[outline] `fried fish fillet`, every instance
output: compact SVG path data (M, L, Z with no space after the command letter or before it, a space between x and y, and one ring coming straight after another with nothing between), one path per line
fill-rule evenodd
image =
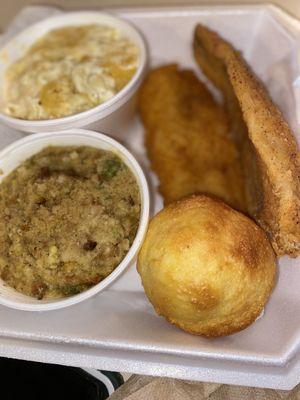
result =
M227 42L216 33L199 24L196 28L194 38L194 53L197 61L202 70L217 88L222 91L224 98L224 105L229 115L230 127L240 152L243 168L247 206L247 211L268 234L274 249L278 255L290 254L293 258L300 254L300 156L295 139L287 123L261 83L250 70L240 54Z
M242 172L238 152L234 143L228 135L228 121L223 108L218 105L204 84L189 70L180 70L173 64L157 68L149 73L141 89L139 101L139 108L146 131L146 146L152 167L157 174L160 182L160 190L166 204L191 194L198 193L206 193L215 195L239 210L245 210L245 201Z

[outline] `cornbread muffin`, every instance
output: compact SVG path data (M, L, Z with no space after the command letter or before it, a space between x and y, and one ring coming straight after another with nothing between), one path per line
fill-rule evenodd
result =
M122 160L115 153L85 146L80 147L48 147L27 160L5 178L0 185L0 276L8 285L25 294L39 299L63 297L79 293L98 283L110 274L119 264L127 253L135 237L139 223L140 211L140 194L136 179Z
M202 195L193 196L171 204L165 208L152 219L144 242L138 257L138 269L146 294L158 314L163 316L170 322L188 332L209 337L228 335L246 328L260 315L273 289L276 272L276 261L274 253L264 231L251 220L219 200Z
M96 106L110 99L126 85L135 73L139 62L139 51L137 46L130 40L122 35L120 31L109 26L92 24L93 25L71 26L52 30L37 40L21 58L8 67L6 75L4 112L14 117L29 120L36 120L58 118L78 113Z

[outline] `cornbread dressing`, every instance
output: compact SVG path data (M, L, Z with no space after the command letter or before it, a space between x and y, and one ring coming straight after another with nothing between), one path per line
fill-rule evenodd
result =
M9 67L6 74L6 79L4 112L14 117L29 120L38 120L58 118L78 113L96 106L110 99L126 85L135 73L138 65L139 53L137 46L121 34L117 29L102 25L85 25L68 27L52 30L32 45L26 54Z
M0 269L1 277L8 285L25 294L39 299L64 297L81 292L98 283L110 274L118 265L127 253L135 237L139 223L140 211L140 196L136 179L126 165L118 156L111 152L84 146L85 147L48 147L27 160L5 178L0 185Z

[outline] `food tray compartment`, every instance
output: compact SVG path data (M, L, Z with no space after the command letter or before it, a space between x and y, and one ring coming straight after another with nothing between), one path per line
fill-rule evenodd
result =
M279 273L277 285L262 317L246 330L228 337L209 340L187 334L170 325L162 318L157 316L147 299L141 286L134 264L105 292L81 304L62 310L40 313L23 312L0 306L0 354L4 356L73 365L189 379L285 389L292 389L300 380L300 294L299 290L300 274L299 260L282 257L279 262ZM193 29L197 22L201 22L218 31L237 48L243 51L244 56L258 75L265 83L299 138L300 128L296 110L300 99L298 86L300 81L298 59L299 51L300 23L274 6L257 6L117 9L112 11L132 22L144 35L148 43L151 66L173 62L185 67L192 67L201 75L193 59L191 47ZM162 207L162 201L156 190L157 180L150 170L143 145L143 130L137 116L128 132L124 132L124 143L140 162L148 176L152 191L154 213ZM48 7L31 7L23 10L13 24L3 40L30 23L61 11ZM0 147L22 136L22 134L0 125Z

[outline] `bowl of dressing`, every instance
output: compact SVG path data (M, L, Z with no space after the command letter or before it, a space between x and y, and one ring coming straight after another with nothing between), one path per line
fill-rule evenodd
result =
M29 135L13 143L0 152L0 235L1 239L0 264L0 303L13 308L30 311L40 311L57 309L76 304L102 291L116 279L133 262L142 243L147 227L149 215L149 196L147 182L140 166L131 153L115 140L101 133L82 129L73 129L68 131L59 131L52 133L40 133Z

